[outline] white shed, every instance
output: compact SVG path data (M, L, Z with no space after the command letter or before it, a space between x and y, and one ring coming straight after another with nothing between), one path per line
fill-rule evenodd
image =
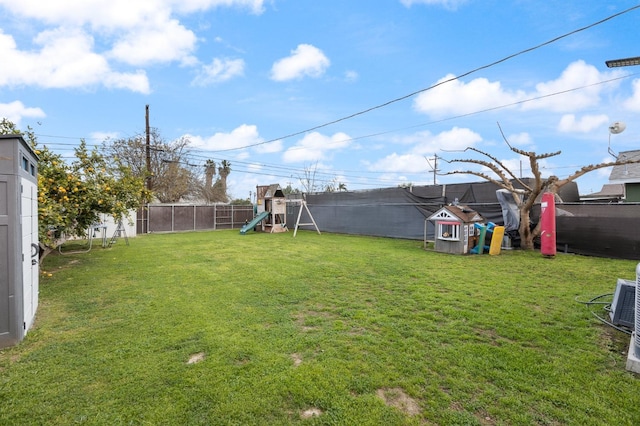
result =
M0 348L16 344L22 340L33 323L38 303L39 266L38 223L38 205L37 170L38 158L27 142L19 135L0 135Z

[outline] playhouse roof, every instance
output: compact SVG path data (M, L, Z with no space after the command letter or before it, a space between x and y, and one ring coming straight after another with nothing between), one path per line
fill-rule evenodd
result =
M475 222L481 222L485 220L475 211L466 206L460 205L447 205L444 206L429 217L429 220L452 220L466 223Z
M264 195L264 199L265 198L286 197L285 196L279 184L273 184L269 185L267 190Z

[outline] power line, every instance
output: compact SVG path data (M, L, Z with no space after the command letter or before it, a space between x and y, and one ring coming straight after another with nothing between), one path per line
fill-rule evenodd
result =
M449 78L423 89L418 90L375 106L371 107L338 119L300 131L276 138L242 147L219 150L219 152L243 149L270 143L296 136L341 122L356 117L401 101L450 82L455 81L468 76L477 72L494 66L524 54L538 49L606 22L627 13L640 8L640 4L638 4L593 23L564 34L542 43L507 56L485 65L475 68L460 75Z
M336 144L360 140L389 134L404 130L418 128L480 114L488 112L511 107L555 96L561 95L580 90L634 77L640 74L640 73L633 73L589 84L525 99L506 104L490 107L484 109L462 114L452 116L426 122L379 132L328 142L327 145ZM189 149L209 153L226 152L260 145L270 142L266 141L248 145L243 147L217 150L207 150L195 148ZM49 146L77 147L77 143L73 143L42 141L38 143ZM60 136L35 134L39 137L44 137L68 139L85 139L81 137ZM105 143L85 143L89 147L101 147ZM290 150L302 150L308 148L303 146L294 146L287 149ZM151 150L161 151L162 149L151 146ZM144 138L140 134L136 134L132 137ZM141 144L140 149L145 148Z
M208 155L221 151L216 149L212 151L195 148L189 148L189 153L185 154L185 158L200 161L211 159L216 161L229 160L235 164L245 165L247 169L235 170L239 172L290 178L295 174L300 175L305 173L306 168L291 167L268 163L248 162L232 158L226 158ZM487 108L468 113L444 118L406 127L345 139L329 143L341 143L384 135L411 128L421 127L452 120L510 107L567 93L632 77L638 74L628 75L605 80L594 83L565 90L529 98L507 104ZM370 175L390 173L386 171L344 170L325 171L321 169L314 172L324 179L333 180L339 175L347 179L366 180L388 184L391 180L380 179ZM56 142L52 143L44 142L43 145L52 146L76 146L76 144ZM581 166L567 166L563 167L553 167L553 169L570 168L577 168ZM271 173L262 173L263 168L267 170L277 170ZM292 147L288 150L306 149L304 147ZM103 144L87 144L87 146L99 147ZM154 151L164 151L153 146L149 148ZM290 173L289 177L278 173L283 172ZM195 166L188 161L183 164L190 166ZM67 158L73 158L72 154L63 156ZM140 145L139 150L144 149L144 145ZM62 139L67 137L58 136ZM420 171L413 174L420 174Z

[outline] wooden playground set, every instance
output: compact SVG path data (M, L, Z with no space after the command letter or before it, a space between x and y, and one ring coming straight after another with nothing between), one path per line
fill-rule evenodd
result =
M258 231L272 233L288 232L288 227L286 221L287 211L287 207L300 207L294 228L293 236L295 237L299 226L314 226L319 235L320 231L304 199L287 199L284 194L279 184L272 184L270 185L256 187L256 202L254 206L254 216L253 220L247 222L240 230L240 234L243 235L250 231ZM311 221L310 223L300 223L304 209Z

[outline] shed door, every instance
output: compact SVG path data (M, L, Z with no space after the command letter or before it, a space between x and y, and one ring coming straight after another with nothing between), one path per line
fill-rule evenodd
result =
M11 338L13 320L12 316L13 312L13 297L11 277L12 277L11 268L10 251L12 245L9 238L9 221L8 182L6 176L0 175L0 348L4 346Z
M23 178L22 181L21 211L22 243L23 287L24 319L25 333L32 325L38 303L38 286L39 282L38 251L37 191L37 185L33 182Z

